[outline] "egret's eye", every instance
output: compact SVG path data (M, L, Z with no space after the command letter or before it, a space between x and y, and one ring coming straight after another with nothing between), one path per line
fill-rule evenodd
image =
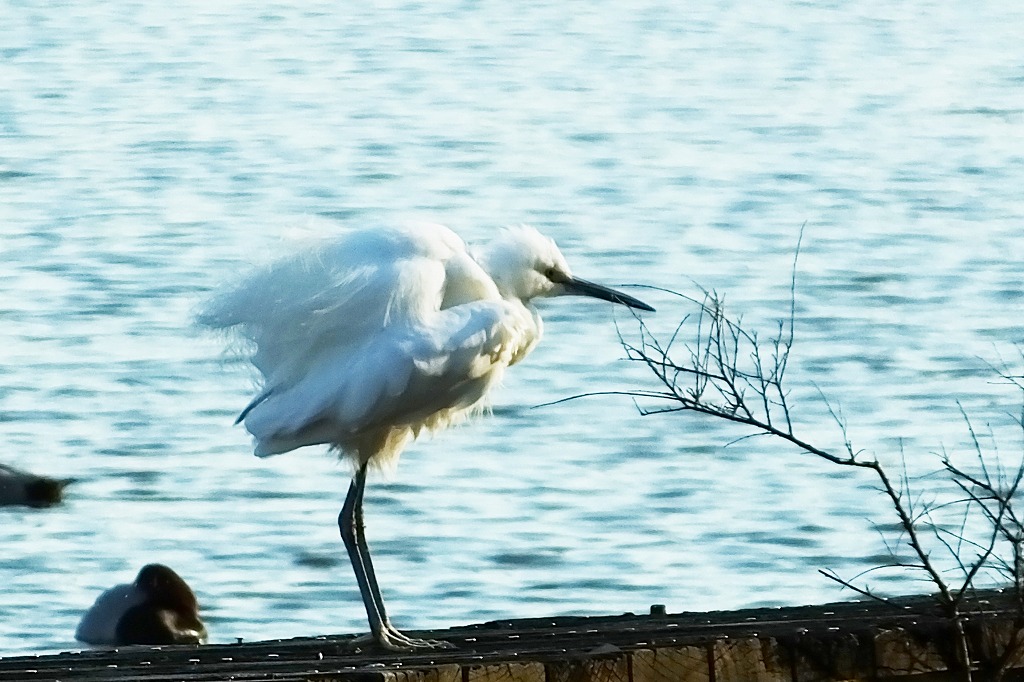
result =
M550 267L545 269L543 273L546 278L554 282L560 281L559 273L555 267Z

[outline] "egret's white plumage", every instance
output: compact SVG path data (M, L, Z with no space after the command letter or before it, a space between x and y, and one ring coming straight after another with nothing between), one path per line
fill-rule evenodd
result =
M237 330L252 346L252 362L263 377L263 390L240 415L263 457L310 445L327 444L355 461L356 474L339 521L363 596L374 637L387 647L402 648L425 644L405 637L388 623L361 532L361 503L367 465L393 465L407 442L422 431L444 428L481 408L490 388L500 381L505 370L529 353L542 336L542 322L531 302L534 298L570 294L592 296L640 309L653 310L637 299L574 277L554 242L528 226L509 229L474 254L455 233L440 224L419 224L395 228L351 232L299 254L272 263L214 299L198 318L208 327Z

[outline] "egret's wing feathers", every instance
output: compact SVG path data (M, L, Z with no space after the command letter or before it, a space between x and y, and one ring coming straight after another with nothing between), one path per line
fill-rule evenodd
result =
M437 428L452 421L479 402L489 387L535 338L523 339L526 329L534 329L524 306L503 301L494 282L469 255L459 236L439 225L418 225L395 229L356 232L266 267L214 300L198 319L209 327L235 330L252 345L252 362L264 377L262 391L239 416L256 439L256 455L269 455L324 442L359 457L385 459L421 428Z
M264 401L273 393L273 388L270 388L257 395L242 411L235 420L234 424L236 425L242 422L251 410Z
M386 326L393 317L420 317L439 307L445 281L445 262L465 250L460 238L441 226L419 226L415 228L355 232L265 267L217 298L197 317L200 323L213 328L235 328L253 347L252 362L262 374L267 388L298 382L324 356L352 350Z
M476 301L439 312L421 324L389 327L354 353L323 356L317 368L287 390L271 394L253 406L245 419L246 427L257 439L257 454L267 455L326 441L342 448L354 447L361 434L385 426L439 428L478 403L525 343L516 326L508 323L518 312L511 303L500 301Z

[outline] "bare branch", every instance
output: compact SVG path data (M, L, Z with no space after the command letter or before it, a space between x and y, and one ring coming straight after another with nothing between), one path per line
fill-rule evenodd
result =
M941 465L958 495L943 501L914 491L905 458L898 476L892 477L876 457L868 458L853 445L846 419L840 407L814 386L843 439L839 450L822 447L798 435L784 381L795 337L797 264L805 228L801 227L791 273L788 315L776 325L775 334L766 341L744 326L742 318L728 316L723 296L698 286L699 296L689 296L669 291L694 309L685 315L662 346L639 315L633 314L639 326L639 342L629 343L620 336L628 360L644 364L659 383L658 390L593 392L584 395L626 394L634 399L642 415L690 412L722 419L745 428L748 432L728 442L727 446L754 437L771 436L832 464L869 472L898 519L898 531L883 533L883 540L894 560L845 580L833 571L819 571L823 576L866 597L886 602L868 589L852 583L872 571L886 569L907 570L927 580L938 593L936 597L957 633L957 658L966 679L970 679L970 654L964 629L963 599L984 572L1000 573L1012 579L1024 623L1024 521L1012 505L1024 479L1024 457L1011 475L1003 468L997 449L989 453L963 408L958 402L977 465L976 474L962 468L943 452ZM994 369L1002 381L1024 391L1024 375L1013 371L1002 358ZM943 525L939 516L958 512L953 531ZM971 536L976 518L987 523L987 533ZM1014 420L1024 435L1024 407ZM1024 649L1024 637L1014 635L1015 646ZM683 362L673 357L682 348ZM996 442L990 427L987 441ZM1017 347L1023 365L1024 348Z

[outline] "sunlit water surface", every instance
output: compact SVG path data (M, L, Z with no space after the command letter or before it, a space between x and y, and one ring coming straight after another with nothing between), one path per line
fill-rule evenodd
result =
M694 294L695 282L724 294L732 311L767 338L789 311L791 267L800 227L806 223L795 288L796 338L788 374L797 431L822 447L843 448L843 438L818 390L846 420L853 445L900 471L900 452L923 501L942 499L938 452L972 461L959 402L989 448L989 428L1007 465L1020 458L1019 395L997 381L989 362L1022 370L1024 259L1024 10L1019 3L805 3L373 3L80 2L66 5L12 1L0 8L0 430L4 462L75 480L65 505L49 510L0 509L0 655L72 649L76 621L100 591L156 560L174 566L197 590L214 642L364 631L363 612L335 521L348 483L348 467L314 448L259 461L234 417L251 395L254 377L191 323L192 310L219 284L289 247L288 229L326 219L334 230L410 217L444 221L471 241L485 240L504 224L530 222L557 239L579 275L612 284L644 283ZM495 618L646 611L655 602L675 611L809 603L853 597L817 572L828 568L849 577L885 561L893 517L870 477L822 463L746 431L688 414L641 416L628 397L608 395L531 409L582 392L657 388L646 368L624 361L615 323L629 339L637 325L622 309L578 299L543 302L547 339L495 395L494 415L410 447L393 478L372 480L367 497L368 531L391 614L403 628L441 627ZM688 310L678 298L658 291L630 290L659 308L648 323L665 339ZM919 574L878 572L860 580L889 595L929 590Z

